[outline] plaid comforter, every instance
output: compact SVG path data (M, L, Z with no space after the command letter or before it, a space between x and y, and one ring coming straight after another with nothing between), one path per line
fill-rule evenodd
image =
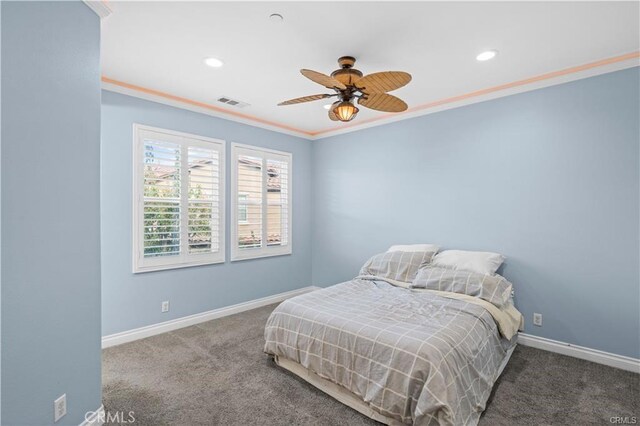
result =
M382 281L355 279L350 281L287 300L277 307L268 319L265 330L265 352L296 362L320 376L340 385L359 397L375 411L404 423L420 425L475 425L483 411L500 366L511 343L500 337L494 318L483 307L463 301L397 287Z

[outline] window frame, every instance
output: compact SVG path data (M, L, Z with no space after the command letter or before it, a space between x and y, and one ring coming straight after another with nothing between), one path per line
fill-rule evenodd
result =
M214 138L134 123L133 128L132 213L132 273L140 273L222 263L226 261L226 163L226 141ZM186 211L188 216L189 195L188 186L188 148L191 146L211 149L213 144L219 152L219 181L218 186L219 198L218 202L219 228L218 236L219 240L219 249L217 253L202 253L188 254L189 239L180 238L181 250L179 255L153 258L144 258L143 216L144 212L144 191L143 136L145 132L161 133L167 142L180 144L181 150L186 150L187 155L181 155L181 180L186 176L183 171L186 163L187 180L183 183L180 200L180 207L184 207L185 201L182 197L186 196ZM182 227L187 219L181 215Z
M293 186L293 154L289 152L279 151L262 147L231 142L230 159L230 203L231 209L230 216L231 220L230 229L231 262L278 256L291 255L293 243L293 206L292 202ZM261 247L257 248L243 249L238 249L238 196L244 191L238 191L237 161L239 155L260 156L263 161L262 204L262 230ZM267 214L268 205L267 188L267 171L266 162L270 159L282 162L282 157L286 158L288 166L287 197L288 216L287 225L288 236L287 245L269 246L266 229L268 223Z

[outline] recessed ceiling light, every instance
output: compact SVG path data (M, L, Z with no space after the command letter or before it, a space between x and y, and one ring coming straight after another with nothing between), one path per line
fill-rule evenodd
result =
M479 61L485 61L489 60L493 58L497 55L498 51L496 50L488 50L477 55L476 59Z
M282 15L277 13L274 13L269 16L269 17L272 22L276 22L277 23L282 22L284 18L283 17Z
M325 106L324 104L324 109L328 110L334 105L332 104L326 104Z
M218 68L223 66L224 64L221 60L213 57L209 57L205 59L204 58L204 63L209 66L214 68Z

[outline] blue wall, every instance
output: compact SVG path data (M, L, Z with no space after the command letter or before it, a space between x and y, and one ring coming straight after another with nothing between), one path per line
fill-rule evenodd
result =
M102 265L103 336L295 289L311 285L311 141L127 96L104 91L102 101L102 172L101 195L102 217ZM270 148L293 153L293 254L269 258L230 262L229 223L227 219L227 263L139 274L131 273L132 243L132 123L137 123L227 140L227 158L231 142L235 142ZM170 313L161 313L161 303L165 300L170 300ZM229 195L230 167L227 166L226 191ZM230 218L230 203L227 202L226 218Z
M640 357L639 206L639 70L634 68L329 138L313 143L314 195L313 239L313 283L326 286L356 276L361 265L371 255L399 243L438 243L444 248L497 251L508 256L502 273L515 284L517 306L525 316L527 333L633 357ZM545 325L541 328L532 325L532 312L543 313Z
M2 424L7 425L45 425L53 423L53 401L63 393L67 394L67 415L56 424L77 425L84 421L85 413L101 406L99 187L100 100L100 72L99 67L100 25L98 16L81 2L5 2L1 3L2 59L2 118L1 201L2 239L1 254Z

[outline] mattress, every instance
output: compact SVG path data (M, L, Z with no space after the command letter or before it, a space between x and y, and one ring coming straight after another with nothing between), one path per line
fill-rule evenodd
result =
M497 322L490 310L470 300L458 300L455 295L401 288L379 280L356 279L290 299L276 308L265 325L265 352L274 356L277 363L366 415L387 424L448 425L476 424L489 396L493 384L506 364L516 342L501 336Z

